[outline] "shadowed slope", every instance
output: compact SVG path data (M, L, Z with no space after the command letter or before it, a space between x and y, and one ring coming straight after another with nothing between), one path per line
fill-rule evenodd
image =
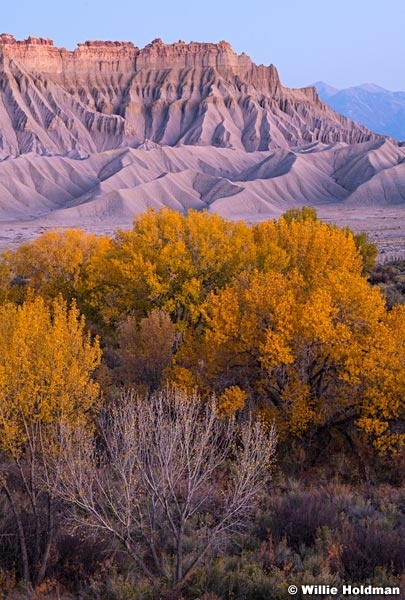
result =
M327 143L338 141L351 143L374 139L376 135L337 113L319 101L314 87L295 90L283 87L274 66L255 65L248 56L235 54L227 41L216 44L179 42L168 46L158 39L141 50L126 42L85 42L72 52L56 48L51 40L30 37L22 43L3 33L0 40L0 157L17 156L22 153L33 152L40 154L70 154L77 157L125 146L137 147L150 141L163 145L175 146L179 144L230 147L250 151L301 146L316 141Z
M323 206L329 204L362 206L377 205L399 205L405 197L405 150L390 143L377 141L351 146L340 144L327 146L320 144L293 150L276 149L272 151L247 153L243 150L184 146L173 148L167 147L148 150L124 149L112 150L80 160L64 157L40 157L34 154L0 162L0 219L47 217L54 222L80 224L82 219L124 218L130 220L133 216L149 207L159 208L164 205L182 212L192 208L218 212L226 217L254 219L278 214L290 206L305 205Z

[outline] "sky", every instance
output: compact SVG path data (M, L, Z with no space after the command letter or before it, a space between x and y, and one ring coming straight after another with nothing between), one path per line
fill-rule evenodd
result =
M131 41L137 46L142 47L157 37L169 44L178 40L215 42L227 40L237 53L245 52L258 64L274 64L278 69L282 83L289 87L301 87L321 80L339 89L365 83L374 83L392 91L405 91L405 0L217 0L57 0L3 0L0 16L0 32L13 34L18 39L26 39L29 35L52 38L57 46L73 50L77 43L95 39L106 40Z

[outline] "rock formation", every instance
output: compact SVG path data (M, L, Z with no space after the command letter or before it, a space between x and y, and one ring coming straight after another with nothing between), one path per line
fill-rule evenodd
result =
M43 155L65 155L79 158L98 152L126 146L137 148L151 143L166 146L188 145L226 147L250 151L297 147L316 141L324 143L339 142L353 143L376 139L376 135L336 113L320 101L314 88L290 89L283 87L274 66L256 66L246 54L237 55L228 43L223 41L217 44L179 42L168 45L157 39L141 50L129 42L87 41L72 51L55 47L52 40L32 37L17 42L12 35L0 34L0 159L32 152Z
M152 207L156 209L166 206L181 211L206 209L229 218L258 220L277 216L291 206L310 205L320 208L336 205L340 209L376 206L405 208L405 150L386 140L374 140L362 144L348 145L342 143L327 145L316 143L294 149L281 148L264 152L199 146L132 148L115 149L93 154L87 159L77 160L64 156L39 156L32 153L0 162L0 221L38 219L49 224L88 226L92 223L124 221L130 224L134 215Z

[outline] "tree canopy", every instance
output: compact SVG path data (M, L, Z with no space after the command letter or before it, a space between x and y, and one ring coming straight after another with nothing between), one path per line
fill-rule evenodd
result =
M400 397L403 392L403 307L389 311L379 290L370 286L365 276L375 260L375 248L364 234L357 234L320 221L312 207L288 210L280 219L251 224L230 221L207 212L189 211L187 215L166 209L137 216L131 231L118 230L111 240L76 231L49 233L7 254L3 261L3 297L8 271L27 282L25 287L48 300L61 292L69 299L74 297L93 329L101 331L110 375L117 385L128 384L143 389L156 389L167 381L192 388L196 385L203 396L215 391L223 400L224 412L250 405L277 422L282 437L305 437L348 424L367 435L378 450L398 449L404 437L392 425L402 418Z

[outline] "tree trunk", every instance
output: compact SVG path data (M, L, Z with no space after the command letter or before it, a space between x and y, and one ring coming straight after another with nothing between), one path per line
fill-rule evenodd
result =
M183 547L184 527L184 523L182 519L182 521L179 530L177 542L177 558L176 579L176 583L182 582L183 577Z
M22 564L23 570L23 581L30 586L32 586L31 575L30 577L29 561L25 536L23 525L15 503L11 493L6 484L7 483L3 483L3 488L8 499L10 503L13 514L16 522L17 528L20 547Z
M51 548L53 540L54 530L54 511L52 499L48 494L48 526L46 543L44 551L42 555L40 563L40 567L36 575L35 580L35 585L41 583L45 576L49 558Z

